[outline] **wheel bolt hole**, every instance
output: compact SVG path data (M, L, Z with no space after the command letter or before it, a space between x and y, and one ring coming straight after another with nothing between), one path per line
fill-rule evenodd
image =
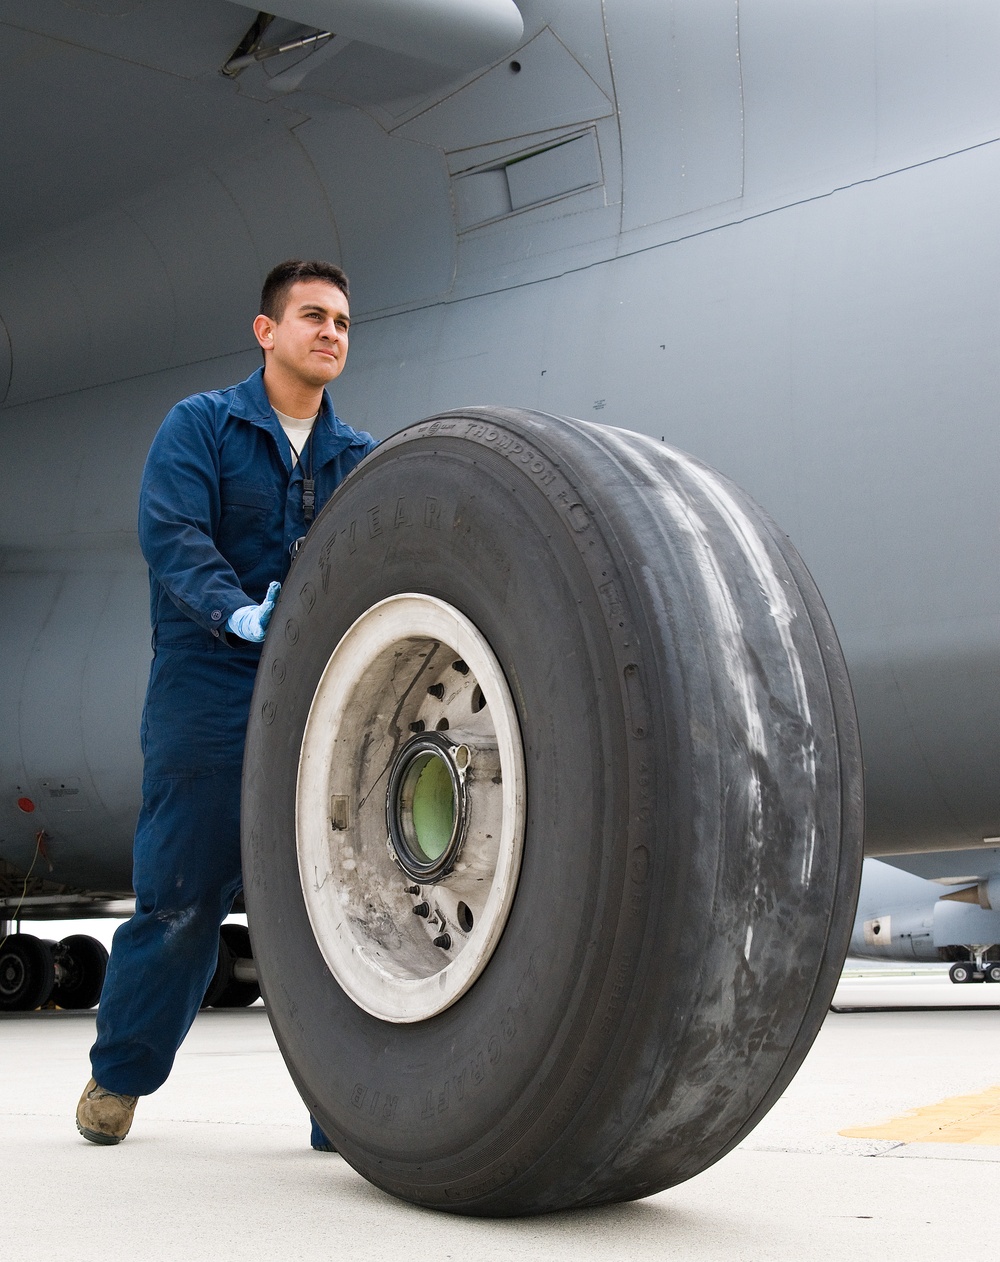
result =
M467 904L463 902L459 902L457 908L457 918L458 924L464 933L470 933L474 925L474 916Z
M428 687L427 690L428 695L432 696L439 700L443 698L445 690L443 683L437 683Z
M473 691L471 702L471 708L473 713L477 713L483 710L486 706L486 700L481 688L477 683Z
M469 666L462 660L456 660L452 665L452 669L463 676L469 673Z
M444 716L436 725L436 730L441 731L449 730L449 720Z

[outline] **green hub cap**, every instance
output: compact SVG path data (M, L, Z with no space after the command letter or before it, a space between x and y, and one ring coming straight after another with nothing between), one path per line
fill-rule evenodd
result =
M432 882L441 878L453 868L463 841L465 818L464 770L468 751L435 732L411 740L400 750L390 774L387 795L387 819L391 843L398 863L408 875L421 882Z

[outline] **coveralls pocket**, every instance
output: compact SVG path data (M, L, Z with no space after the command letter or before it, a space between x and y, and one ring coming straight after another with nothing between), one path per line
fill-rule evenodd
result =
M144 779L199 777L221 767L241 764L255 662L249 662L242 672L226 659L227 647L214 644L203 648L157 647L152 665L143 716L144 746Z
M225 479L221 486L221 512L216 544L218 550L239 576L243 577L260 563L265 547L269 514L273 513L276 507L274 496L261 488Z

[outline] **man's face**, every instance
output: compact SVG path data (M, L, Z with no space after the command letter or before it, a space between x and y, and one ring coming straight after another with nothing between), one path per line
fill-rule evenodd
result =
M338 287L326 280L310 279L295 282L289 290L285 307L279 321L275 322L264 316L258 316L254 326L261 346L268 352L268 367L311 387L323 386L337 377L343 369L347 357L350 320L348 299Z

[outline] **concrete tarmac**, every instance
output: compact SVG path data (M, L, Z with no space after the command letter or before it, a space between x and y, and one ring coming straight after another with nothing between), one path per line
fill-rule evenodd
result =
M0 1015L0 1252L6 1262L173 1262L341 1259L345 1262L491 1260L635 1262L641 1258L754 1262L875 1257L882 1262L993 1261L1000 1232L1000 1200L995 1193L1000 1146L846 1138L840 1130L874 1125L947 1098L973 1096L999 1084L1000 986L953 986L939 972L915 977L847 976L814 1048L784 1096L752 1135L721 1162L689 1182L638 1203L517 1221L456 1218L403 1205L367 1184L339 1156L314 1153L308 1146L308 1117L283 1067L262 1008L200 1014L164 1089L141 1101L132 1132L123 1145L99 1149L78 1137L73 1122L75 1103L88 1075L87 1052L94 1030L94 1014L42 1013Z

